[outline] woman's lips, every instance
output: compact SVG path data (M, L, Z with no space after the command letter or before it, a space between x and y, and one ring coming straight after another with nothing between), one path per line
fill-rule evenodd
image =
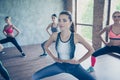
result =
M61 28L65 26L60 26L60 28Z

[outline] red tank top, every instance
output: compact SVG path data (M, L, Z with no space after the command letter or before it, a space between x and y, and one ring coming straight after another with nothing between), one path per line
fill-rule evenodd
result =
M9 33L13 33L13 27L12 26L14 25L12 25L8 26L6 29L5 27L5 32L9 34Z

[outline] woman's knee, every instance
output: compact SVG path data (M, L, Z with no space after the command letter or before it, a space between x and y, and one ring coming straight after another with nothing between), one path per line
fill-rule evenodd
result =
M97 57L97 56L101 55L102 52L100 48L99 50L95 51L92 55L93 57Z
M98 53L97 55L97 52L94 52L92 55L92 57L97 57Z

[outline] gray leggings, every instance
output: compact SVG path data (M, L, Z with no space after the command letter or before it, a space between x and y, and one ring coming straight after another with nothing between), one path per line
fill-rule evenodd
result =
M52 76L57 74L64 73L68 73L72 75L78 79L81 80L95 80L91 75L78 64L74 64L64 63L55 63L42 69L38 71L34 74L32 78L34 79L32 80L40 80L44 78Z

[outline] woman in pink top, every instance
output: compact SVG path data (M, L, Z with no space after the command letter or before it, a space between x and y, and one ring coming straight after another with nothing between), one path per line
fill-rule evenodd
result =
M93 68L96 62L95 56L96 57L106 54L113 52L119 53L120 55L120 12L119 11L115 11L117 12L114 12L112 16L114 23L111 25L107 27L105 27L102 31L101 30L99 34L102 41L106 46L98 50L92 54L91 61L91 66L88 70L88 72L93 72L94 70L94 68ZM105 32L107 31L108 32L109 40L109 42L104 41L104 40L101 35Z
M11 22L11 17L7 16L6 18L5 16L5 23L6 21L7 25L6 24L3 30L3 32L6 37L5 39L0 40L0 43L3 44L9 42L11 42L14 46L15 44L15 46L19 51L24 58L25 56L25 54L22 50L20 46L16 40L15 37L17 37L20 32ZM14 34L14 32L15 31L18 33Z

